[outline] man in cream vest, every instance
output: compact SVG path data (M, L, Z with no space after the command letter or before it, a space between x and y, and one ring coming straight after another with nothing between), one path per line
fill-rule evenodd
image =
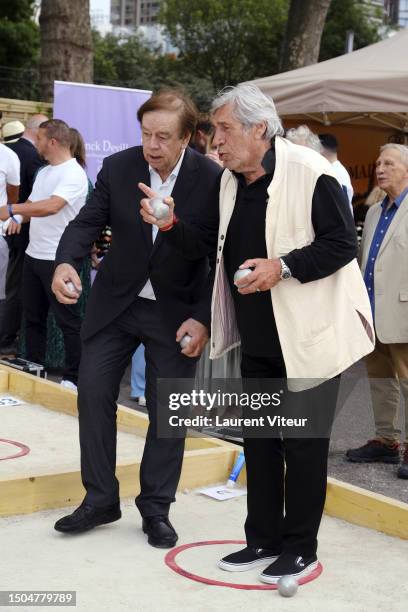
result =
M212 119L215 128L214 141L225 169L221 179L217 244L211 241L213 217L198 219L190 224L177 220L177 203L171 203L169 217L161 222L153 217L147 201L143 202L141 214L146 221L166 226L166 239L193 259L216 248L216 267L212 301L211 358L219 357L240 344L242 351L241 375L243 379L285 379L291 397L297 396L300 405L312 403L317 415L323 411L331 421L335 409L339 374L373 349L374 336L369 300L356 259L356 237L353 221L342 190L332 173L330 165L318 152L291 143L281 137L283 130L272 100L254 86L241 85L222 91L213 102ZM317 534L325 501L329 436L301 437L280 432L276 436L244 437L248 493L248 513L245 525L247 544L245 548L220 560L219 567L229 572L264 567L260 580L275 584L282 575L292 575L299 579L317 570ZM233 282L237 267L254 269L245 279ZM319 404L319 389L329 401Z
M408 147L396 144L386 144L381 149L376 168L378 184L387 194L384 200L371 207L366 216L361 247L361 267L367 287L375 321L376 341L375 351L366 358L376 430L375 438L361 447L347 451L347 459L356 462L381 462L398 464L400 460L399 453L401 431L398 425L401 389L405 400L405 451L397 473L398 478L408 479L408 277L407 273L408 253Z

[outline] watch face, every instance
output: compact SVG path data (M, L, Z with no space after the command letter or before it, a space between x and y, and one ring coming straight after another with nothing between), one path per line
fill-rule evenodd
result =
M289 271L285 270L286 271L283 271L281 276L283 280L287 280L287 279L291 278L291 273Z

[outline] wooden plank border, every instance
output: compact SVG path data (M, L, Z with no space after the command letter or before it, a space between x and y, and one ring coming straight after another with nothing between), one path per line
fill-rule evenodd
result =
M46 509L75 505L81 502L85 493L83 488L79 471L68 471L6 478L0 480L0 516L29 513ZM231 470L238 451L235 445L217 439L203 438L193 432L187 439L179 490L195 488L226 480ZM20 397L28 402L40 405L48 409L77 417L77 394L55 383L2 365L0 372L0 390ZM136 496L139 491L139 479L140 461L128 461L118 463L116 473L120 483L120 492L122 497ZM147 415L119 404L117 415L118 429L145 437L148 425Z
M403 539L408 539L408 504L393 499L329 477L325 511L329 515ZM79 472L64 472L0 481L0 515L27 513L43 509L78 504L84 495ZM236 445L214 438L202 438L193 433L187 438L185 455L179 490L195 488L226 480L239 451ZM77 416L76 393L49 381L2 366L0 372L0 391L20 396L27 401L41 405L49 409ZM123 406L118 406L118 429L144 436L148 425L147 415ZM137 461L117 465L117 473L121 486L121 496L135 496L138 491L138 473L140 465ZM245 468L238 481L242 484L246 482Z
M79 470L67 472L57 472L32 476L0 479L0 516L7 516L19 514L27 514L41 510L77 505L82 501L85 495ZM229 448L208 449L190 450L185 451L182 472L178 490L193 489L226 480L235 460L236 452ZM120 484L120 497L129 497L136 496L139 492L139 478L140 462L127 461L117 464L116 474Z
M343 519L351 523L373 529L403 539L408 539L408 504L391 498L329 477L328 484L325 511L328 515Z

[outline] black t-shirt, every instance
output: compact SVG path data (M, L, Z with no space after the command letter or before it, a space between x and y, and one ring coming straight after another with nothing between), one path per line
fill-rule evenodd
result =
M281 354L281 349L272 306L270 291L263 291L245 295L240 294L234 283L233 278L236 271L245 260L251 258L267 258L267 252L265 238L265 220L267 201L267 189L272 179L272 174L266 174L247 186L243 175L237 175L239 185L235 205L226 236L224 251L225 267L234 302L238 328L241 336L242 350L248 354L258 356L277 356Z

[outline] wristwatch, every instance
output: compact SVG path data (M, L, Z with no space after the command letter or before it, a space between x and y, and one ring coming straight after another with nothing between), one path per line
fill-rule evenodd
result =
M280 276L281 280L287 280L291 278L292 276L292 274L290 268L286 265L285 261L281 258L280 259L281 267L281 271Z

